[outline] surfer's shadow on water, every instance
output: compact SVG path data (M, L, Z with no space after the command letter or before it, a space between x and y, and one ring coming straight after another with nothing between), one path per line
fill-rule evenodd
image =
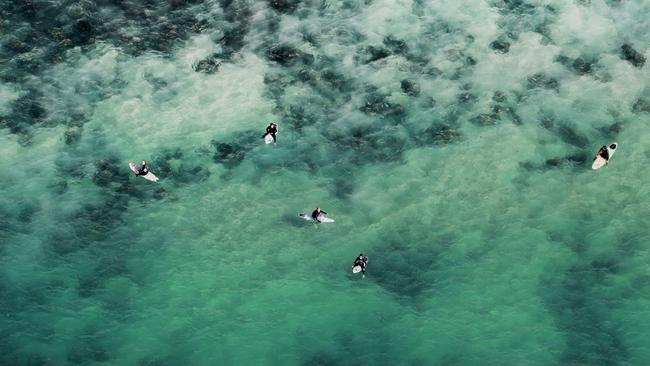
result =
M319 228L323 223L319 223L315 221L310 219L306 219L306 217L310 217L308 213L295 214L291 214L287 213L282 216L282 221L283 221L297 228ZM331 218L329 222L324 222L326 223L334 222ZM330 218L322 218L324 219L328 219Z
M306 222L297 214L293 214L287 213L282 216L282 221L289 224L294 227L299 228L307 228L319 225L313 222Z

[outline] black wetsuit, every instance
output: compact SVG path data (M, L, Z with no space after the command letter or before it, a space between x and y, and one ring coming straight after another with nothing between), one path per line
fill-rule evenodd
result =
M318 218L321 214L325 215L327 214L326 212L322 210L318 211L319 210L314 210L311 215L312 219L313 219L318 222L320 222L320 220L318 220Z
M149 173L146 163L141 166L139 170L136 174L138 176L143 176Z
M365 273L366 265L367 267L368 258L363 256L360 256L355 259L355 261L352 267L359 266L362 268L362 273L366 274Z
M608 161L609 159L609 153L607 148L604 144L599 151L599 155L604 158L604 159Z
M270 134L275 142L276 142L276 140L277 126L273 125L269 125L266 129L266 133L263 135L263 139L266 135Z

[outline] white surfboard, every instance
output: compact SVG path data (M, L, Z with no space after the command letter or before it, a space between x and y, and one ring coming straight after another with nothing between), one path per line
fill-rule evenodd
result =
M143 177L143 178L153 182L157 182L159 179L159 178L149 171L146 175L140 176ZM132 171L136 173L139 171L140 166L132 162L128 164L130 165L129 166Z
M592 170L597 170L601 168L606 165L608 161L603 158L599 155L597 155L594 159L592 166ZM612 157L617 149L618 145L617 143L613 143L607 146L607 150L609 155L609 159L610 161Z
M362 271L362 267L358 265L352 268L352 273L354 274L358 273Z
M331 223L335 222L335 220L327 217L325 215L321 214L318 218L321 223ZM311 216L310 214L302 213L298 215L308 221L315 221Z
M267 134L264 138L264 140L265 144L269 144L274 142L273 139L273 137L269 134Z

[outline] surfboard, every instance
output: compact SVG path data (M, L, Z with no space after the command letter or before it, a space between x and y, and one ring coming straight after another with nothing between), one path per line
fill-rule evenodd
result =
M318 218L321 223L331 223L335 222L335 220L327 217L326 216L321 214ZM298 215L300 216L300 217L308 221L315 221L311 216L310 214L302 213Z
M266 133L264 136L264 140L265 144L270 144L275 142L273 138L273 136L271 136L271 134ZM277 124L276 127L276 133L275 131L276 138L279 132L277 129Z
M608 161L598 155L597 154L593 161L592 168L593 170L597 170L601 168L606 165ZM617 143L613 143L607 146L607 150L609 155L609 160L610 160L617 149L618 145Z
M149 171L146 175L140 176L143 178L153 182L157 182L159 179L159 178ZM140 166L132 162L130 162L129 165L130 169L135 173L139 172Z
M354 274L358 273L362 271L362 267L358 265L352 268L352 273Z

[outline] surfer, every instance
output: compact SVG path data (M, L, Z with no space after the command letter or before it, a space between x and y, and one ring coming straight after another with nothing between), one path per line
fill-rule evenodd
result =
M609 153L606 145L603 145L599 150L597 154L597 156L599 156L603 158L606 162L607 165L609 158Z
M266 128L266 132L263 136L264 139L267 135L271 135L275 144L276 140L276 135L278 132L277 124L276 124L273 122L271 122Z
M597 170L603 168L601 167L607 166L613 155L616 152L618 145L617 143L613 143L601 146L597 152L593 160L592 167L593 170Z
M352 264L352 268L357 267L355 266L360 266L362 270L362 273L365 274L366 266L367 268L368 258L362 255L361 253L355 260L353 266Z
M318 207L312 212L311 216L313 220L319 223L321 222L319 219L319 218L322 213L324 215L328 214L324 211L323 211Z
M143 176L149 173L146 160L142 160L142 165L135 174L137 175L135 176Z

